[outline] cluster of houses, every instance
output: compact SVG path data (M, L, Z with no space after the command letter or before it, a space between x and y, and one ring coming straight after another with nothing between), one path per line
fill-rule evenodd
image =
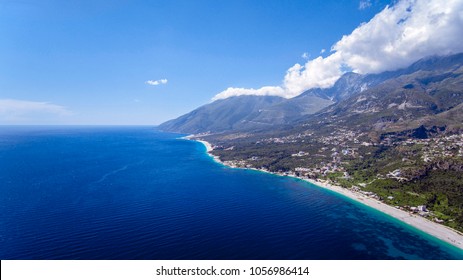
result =
M407 181L407 178L403 177L402 178L402 173L401 169L397 169L393 171L392 171L387 174L386 175L387 178L390 178L398 180L400 182Z
M351 130L346 129L342 128L338 128L331 132L329 136L319 137L318 141L326 145L333 145L338 146L342 148L347 148L349 145L349 143L357 144L361 144L360 138L366 135L363 134L365 133L357 133Z
M463 157L463 134L454 134L452 135L439 135L432 138L422 139L418 139L410 138L406 140L400 142L400 145L406 146L409 145L418 145L422 147L422 155L421 159L425 162L430 162L437 158L441 158L452 157L456 156ZM397 141L392 135L386 137L382 140L380 144L387 146L398 145Z
M423 151L422 160L425 162L430 162L437 158L456 157L454 156L463 157L463 134L453 134L455 135L437 137L430 139L412 139L411 143L423 145Z
M222 163L233 168L250 168L253 166L250 164L245 160L233 160L229 161L225 161Z
M257 144L264 143L280 143L278 144L291 143L304 142L306 138L307 139L314 135L313 134L312 132L306 132L304 133L300 133L298 134L281 137L277 137L267 138L259 140L256 142Z
M310 168L304 167L298 167L294 169L299 176L307 178L312 179L320 178L321 175L325 176L329 173L338 172L345 172L344 168L343 168L335 163L330 162L328 163L323 163L319 166L314 167Z

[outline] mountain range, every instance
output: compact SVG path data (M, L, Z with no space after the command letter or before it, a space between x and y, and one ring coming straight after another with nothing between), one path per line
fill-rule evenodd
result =
M292 131L295 127L308 126L310 122L317 123L324 122L329 123L338 122L373 131L396 131L425 125L430 126L437 125L441 126L458 127L462 120L461 113L462 109L460 105L463 101L463 53L441 57L436 56L422 59L403 69L376 74L362 75L350 72L345 74L330 88L323 89L319 88L311 89L290 99L274 96L237 96L214 101L176 119L168 121L160 125L159 130L183 133L231 133L242 132L251 133L268 132L270 128Z

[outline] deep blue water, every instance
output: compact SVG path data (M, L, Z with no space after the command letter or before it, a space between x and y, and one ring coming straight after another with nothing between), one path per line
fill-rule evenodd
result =
M463 251L433 238L381 213L336 194L295 179L280 177L255 171L232 169L216 163L205 153L205 147L197 142L177 139L180 135L161 133L149 127L0 127L0 259L403 259L463 259Z

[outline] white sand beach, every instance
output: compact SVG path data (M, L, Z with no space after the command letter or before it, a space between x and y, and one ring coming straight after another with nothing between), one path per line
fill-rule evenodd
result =
M406 223L409 225L451 244L463 250L463 234L453 229L448 227L431 221L418 215L407 212L393 207L382 202L364 195L360 193L354 192L344 188L321 182L307 179L302 179L315 185L335 192L343 195L370 207L371 207Z
M212 145L208 142L201 140L196 140L201 143L205 146L208 153L213 150L213 149Z
M208 142L203 140L195 139L195 135L189 135L181 138L182 139L191 140L196 141L201 143L206 147L206 151L209 156L215 161L218 163L225 165L222 161L220 161L219 157L212 154L210 152L214 149L212 145Z
M296 178L304 180L316 186L330 190L343 195L358 202L378 210L407 224L431 235L441 240L451 244L463 250L463 234L451 228L431 221L418 215L414 214L395 208L380 201L369 197L360 193L352 191L342 187L333 185L323 182L295 177ZM209 142L202 140L194 139L193 136L187 136L185 139L201 142L206 148L209 155L217 162L226 165L218 157L211 154L213 147ZM264 172L266 171L256 169L252 169ZM277 175L281 174L271 173Z

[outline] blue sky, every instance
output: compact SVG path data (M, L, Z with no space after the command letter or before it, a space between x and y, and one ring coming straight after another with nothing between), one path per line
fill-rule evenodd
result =
M246 92L246 94L272 94L274 89L266 90L269 85L276 88L276 95L291 97L298 91L315 86L328 87L338 73L318 77L315 84L306 73L310 66L316 72L329 73L317 65L340 59L331 59L333 51L343 55L342 62L358 72L371 72L388 69L383 62L380 67L368 69L357 63L350 47L361 40L354 36L361 23L369 21L384 10L390 1L370 0L354 1L235 1L144 1L140 0L120 1L0 0L0 124L157 124L185 113L212 100ZM336 50L331 49L337 42L341 42ZM350 35L345 41L342 35Z

